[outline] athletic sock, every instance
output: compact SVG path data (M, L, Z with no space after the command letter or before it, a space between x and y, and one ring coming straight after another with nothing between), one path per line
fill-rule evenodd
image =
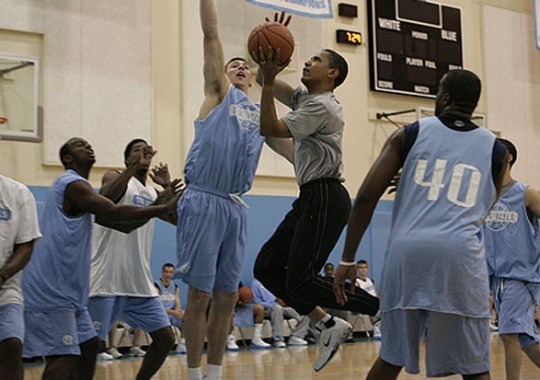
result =
M333 327L335 324L335 322L333 318L330 314L326 314L320 321L316 323L316 328L320 331L321 331L325 329Z
M202 375L201 368L199 367L195 368L188 368L188 380L202 380Z
M207 378L209 380L221 380L222 370L222 366L220 365L216 365L208 364L206 369L207 373L206 372Z

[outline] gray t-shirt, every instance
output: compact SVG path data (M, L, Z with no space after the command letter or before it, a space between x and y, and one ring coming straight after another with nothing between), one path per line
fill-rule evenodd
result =
M292 111L285 115L283 119L287 125L294 141L294 165L298 185L302 185L312 180L324 178L334 178L343 181L342 173L343 169L342 156L342 138L344 125L342 107L332 92L313 95L308 94L306 90L298 88L292 96Z

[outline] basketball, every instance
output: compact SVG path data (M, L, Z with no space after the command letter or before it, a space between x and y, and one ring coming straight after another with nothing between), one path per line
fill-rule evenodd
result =
M253 295L252 291L249 287L243 286L239 288L238 293L239 297L239 301L245 304L250 303L251 303L253 299Z
M249 53L255 62L259 62L258 56L259 54L259 48L262 48L266 55L269 45L275 50L280 49L280 59L279 63L282 65L286 64L290 59L294 50L294 38L287 27L278 22L267 22L254 28L248 38L248 49Z

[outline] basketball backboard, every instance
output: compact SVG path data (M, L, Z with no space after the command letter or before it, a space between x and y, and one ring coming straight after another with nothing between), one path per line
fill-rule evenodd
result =
M39 87L39 62L37 58L0 53L0 139L31 141L41 141L41 113L39 105L40 92Z

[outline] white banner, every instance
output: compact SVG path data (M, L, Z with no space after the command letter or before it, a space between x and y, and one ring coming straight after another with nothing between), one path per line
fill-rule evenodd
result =
M284 11L288 13L315 18L332 18L333 16L331 0L245 0L248 2L256 5L273 9L279 11Z

